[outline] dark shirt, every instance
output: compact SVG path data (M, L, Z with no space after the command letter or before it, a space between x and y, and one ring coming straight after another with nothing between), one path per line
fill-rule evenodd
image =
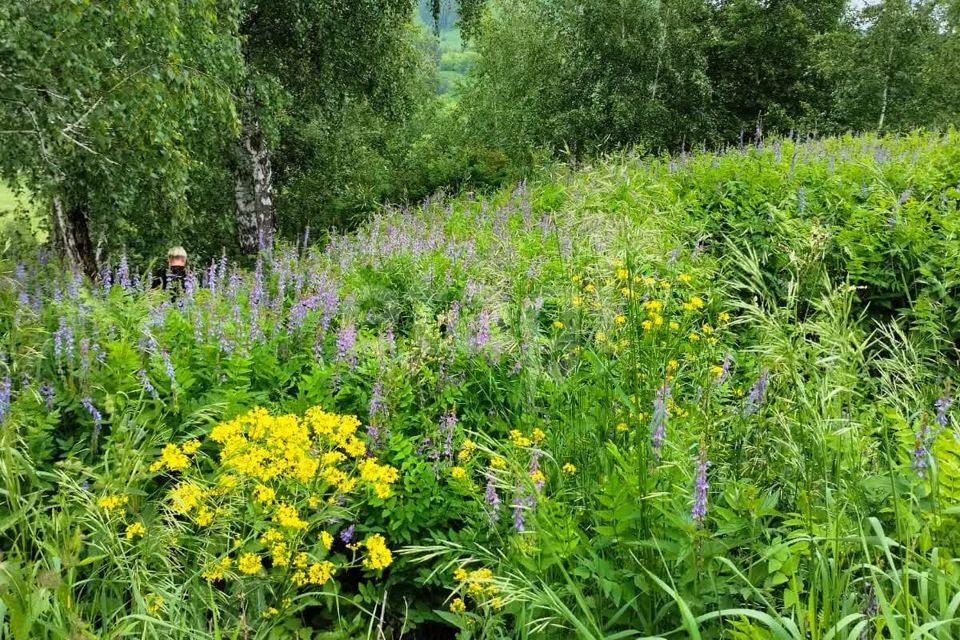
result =
M170 292L171 300L176 300L182 292L187 274L186 267L180 266L173 266L155 271L153 277L152 286L155 290L161 288Z

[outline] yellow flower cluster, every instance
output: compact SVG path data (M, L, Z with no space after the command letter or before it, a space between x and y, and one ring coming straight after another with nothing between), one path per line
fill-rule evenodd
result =
M132 540L136 537L141 537L145 535L146 531L144 525L140 522L136 522L127 526L125 530L125 536L127 540Z
M323 562L313 563L307 568L299 568L292 575L291 580L296 586L300 587L308 585L314 585L319 586L325 584L334 574L336 570L335 566L330 561L321 561ZM306 559L305 555L302 560L305 564Z
M683 310L688 312L692 312L697 311L703 308L705 304L702 298L698 296L692 296L690 300L682 305Z
M238 561L238 570L242 573L249 575L252 575L258 573L262 567L262 561L259 555L247 552L241 555Z
M202 573L202 577L209 582L219 581L224 579L227 571L232 567L233 563L232 559L228 556L226 556L207 569Z
M367 556L363 561L363 566L369 569L380 570L389 567L392 563L392 552L386 547L386 542L383 536L379 534L375 534L368 537L364 540L364 544L367 550Z
M453 577L460 585L459 589L465 592L467 596L476 600L478 604L486 604L496 609L502 608L503 602L498 594L500 590L494 582L493 572L487 568L482 568L472 571L468 571L459 566L454 572ZM466 604L462 598L456 598L450 606L451 612L460 613L466 610Z
M308 523L304 520L300 518L297 509L288 503L280 502L277 506L274 516L274 521L282 527L294 530L302 530L308 528Z
M684 418L689 417L689 411L684 409L675 403L672 399L667 399L667 411L669 415L680 418Z
M164 604L164 601L161 595L151 593L146 596L145 600L147 612L152 615L158 613L162 608Z
M377 496L382 499L388 498L391 494L391 487L397 480L399 475L397 469L389 465L377 463L375 458L370 457L363 460L358 464L361 479L373 486L374 491Z
M200 440L192 439L185 442L180 446L173 443L167 444L161 452L161 457L151 465L150 471L155 473L163 470L176 471L183 471L189 464L189 456L194 454L201 446Z
M203 489L198 485L191 481L180 481L170 493L171 510L176 513L184 515L199 507L204 495Z
M326 531L321 531L320 536L321 543L328 552L332 548L333 542L333 535Z
M562 472L568 475L575 475L577 471L577 467L571 463L568 462L561 466L561 470Z
M527 447L531 446L532 442L530 438L522 434L522 432L517 429L514 429L509 432L509 437L511 442L515 445L519 447Z
M232 558L228 555L208 565L201 575L210 582L222 580L233 567L241 575L256 575L264 569L263 556L270 558L270 567L291 567L292 573L283 575L296 586L323 585L333 577L337 567L329 560L311 561L312 552L329 552L335 543L332 533L321 530L311 554L305 544L312 519L304 509L320 509L322 496L333 505L360 483L370 487L378 498L388 498L400 476L397 469L366 455L366 447L358 432L360 422L356 417L333 414L314 406L302 418L292 415L274 416L261 407L214 427L208 438L219 446L220 473L212 487L190 467L190 457L203 446L199 440L167 444L151 468L155 471L182 471L186 475L168 493L168 507L174 514L191 516L199 526L209 525L221 514L236 516L238 505L256 504L272 525L257 538L262 550L242 548L242 535L233 540L239 554ZM354 548L365 546L363 567L380 571L391 565L393 557L382 534L371 535ZM122 509L128 500L125 496L107 496L100 501L107 511ZM144 533L142 524L138 523L127 528L128 539ZM240 490L247 501L222 500ZM475 445L468 441L464 446L468 458Z
M98 502L98 506L109 513L116 511L119 512L123 510L129 501L129 496L113 495L109 495L107 496L103 496Z
M472 454L476 447L476 445L470 438L465 439L459 452L457 457L460 462L465 462L469 460Z

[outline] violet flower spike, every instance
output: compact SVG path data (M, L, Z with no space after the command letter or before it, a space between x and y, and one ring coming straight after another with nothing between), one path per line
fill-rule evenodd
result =
M936 415L935 419L941 430L948 427L950 418L948 413L954 401L945 392L944 395L935 402Z
M48 410L53 410L55 399L55 390L52 384L46 383L39 387L39 392L45 403Z
M929 468L931 452L930 447L932 444L934 437L924 420L922 426L915 434L915 444L912 453L912 467L916 474L921 479L926 478L928 468Z
M697 469L695 477L693 505L691 511L691 516L697 528L701 528L707 512L708 495L709 485L707 475L707 470L711 464L707 459L707 455L705 442L702 438L697 459Z
M491 522L494 526L498 522L500 515L500 507L501 501L495 486L494 481L493 474L488 472L485 494L485 502L487 506L487 511Z
M654 457L658 462L661 458L662 450L666 435L666 424L668 415L667 404L670 397L670 386L666 383L657 390L656 397L653 403L653 413L651 427L651 445Z
M11 404L11 393L12 383L10 377L6 376L0 383L0 423L2 423L9 412Z
M769 370L764 368L755 382L750 388L744 409L744 415L749 416L757 412L764 402L769 380Z
M88 412L93 420L94 424L94 433L97 434L101 433L103 419L102 415L93 403L91 398L89 396L82 399L81 403Z

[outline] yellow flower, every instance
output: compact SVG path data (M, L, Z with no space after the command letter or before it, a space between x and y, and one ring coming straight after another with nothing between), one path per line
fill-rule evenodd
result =
M367 557L363 561L363 566L369 569L381 570L390 566L392 562L392 554L386 545L386 542L383 536L379 534L375 534L368 537L363 541L368 553Z
M597 332L595 337L595 341L599 344L603 344L606 340L606 334L603 332Z
M307 572L307 580L309 584L316 585L324 585L334 574L336 569L334 564L328 561L324 561L319 563L315 563L310 566Z
M276 608L271 606L264 610L262 614L262 618L271 618L279 614L279 610Z
M564 323L558 320L555 320L552 324L553 329L558 330L560 330L564 329Z
M283 541L284 537L282 533L276 529L270 528L263 533L259 538L259 542L265 546L271 546L279 542Z
M214 514L206 505L200 507L196 516L195 517L195 521L198 526L208 526L212 522Z
M710 368L710 372L715 376L719 378L724 375L724 368L720 365L712 365Z
M468 575L467 571L461 567L458 567L453 574L453 578L458 581L463 581L467 579Z
M527 447L531 445L531 440L525 436L517 429L512 429L509 434L510 439L513 444L520 447Z
M503 606L503 601L501 597L497 596L492 598L489 602L490 606L491 606L495 609L501 609Z
M571 302L574 307L578 307L582 306L583 302L583 300L582 296L578 295L577 295L572 298Z
M616 425L616 431L619 432L624 432L628 431L628 426L625 422L621 422Z
M676 359L672 359L668 361L667 369L668 371L672 371L676 370L679 366L679 362Z
M694 309L702 309L705 304L703 300L699 296L695 296L690 299L690 303Z
M579 275L573 275L571 278L571 282L574 284L578 284L582 283L583 278Z
M677 278L679 282L685 283L689 283L692 281L692 277L688 274L684 273L680 273Z
M296 508L284 502L280 502L277 506L276 512L274 516L274 520L283 527L298 530L307 529L308 523L300 518Z
M451 470L451 475L454 479L458 480L462 480L466 478L466 471L463 467L459 466L454 466Z
M728 322L731 318L730 314L727 312L723 312L718 315L718 322L723 323Z
M260 557L254 553L243 553L238 560L238 570L242 573L250 575L256 574L262 567L262 562Z
M618 268L616 274L616 278L622 281L629 279L629 272L623 268Z
M320 505L320 500L318 496L312 493L308 498L308 508L316 509Z
M168 443L161 452L160 460L155 463L151 467L151 471L159 471L165 468L174 471L184 470L189 464L189 459L176 444Z
M678 330L680 327L679 323L675 321L671 321L669 324L669 328L674 331Z
M333 542L333 535L326 531L321 531L320 536L321 542L325 549L330 550L332 546Z
M668 289L671 287L671 283L669 281L663 280L659 282L659 284L662 289Z
M644 331L649 331L653 328L653 324L651 320L645 320L641 322L641 325Z
M164 602L162 596L155 594L148 594L145 599L147 612L152 615L158 613L162 609Z
M616 316L615 315L614 320L615 324L622 326L626 324L627 319L625 315L620 314Z
M588 285L584 286L584 291L587 293L593 293L595 290L595 286L592 284L586 284Z
M690 342L697 342L700 340L700 336L695 333L691 333L688 338Z
M129 501L128 496L112 495L114 496L103 496L98 502L98 506L108 512L117 511L121 511Z
M171 503L171 508L175 513L186 514L195 508L199 505L204 493L201 487L192 482L184 481L175 486L169 495Z
M713 327L708 324L706 324L702 326L702 332L706 335L711 335L714 331Z
M503 457L498 456L494 456L490 461L490 467L497 469L502 469L506 467L506 462Z
M546 480L544 474L539 469L529 474L531 481L535 484L542 485Z
M191 455L199 449L201 445L200 441L196 439L192 439L183 443L181 447L184 454Z
M622 287L620 290L621 296L627 298L631 297L632 292L630 288L628 287Z
M471 439L466 439L463 444L461 449L458 453L458 460L462 462L468 461L472 453L476 446Z
M136 522L127 526L125 530L125 536L127 540L131 540L138 536L143 537L146 531L144 525L140 522Z
M545 433L540 428L536 428L532 431L531 438L535 444L539 444L543 442L545 438Z
M202 573L202 577L209 582L219 581L224 579L226 571L230 569L232 565L232 559L228 556L223 558Z
M455 598L451 603L449 607L450 611L457 614L462 613L466 610L466 604L462 598Z
M564 464L561 468L562 472L569 475L573 475L576 474L577 470L576 466L569 462Z
M389 465L377 463L376 458L366 458L357 465L362 479L368 483L372 484L376 495L381 499L385 499L391 495L391 485L396 482L399 476L397 469ZM349 492L341 488L344 493Z
M236 476L231 474L223 474L218 480L218 486L222 492L226 493L235 488L238 484L238 480Z

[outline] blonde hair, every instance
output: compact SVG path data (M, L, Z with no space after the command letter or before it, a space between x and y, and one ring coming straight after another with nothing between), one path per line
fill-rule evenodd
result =
M168 259L173 258L180 258L187 259L187 254L185 250L182 246L174 246L168 250L167 255Z

